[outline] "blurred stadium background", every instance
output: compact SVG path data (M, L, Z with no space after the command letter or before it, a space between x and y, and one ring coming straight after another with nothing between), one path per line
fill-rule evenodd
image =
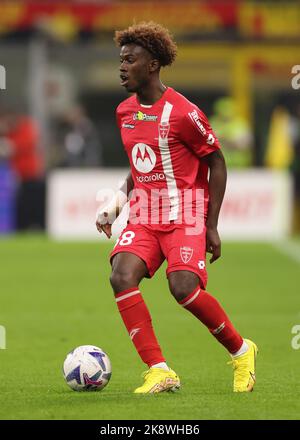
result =
M128 386L122 367L122 360L132 358L133 365L137 363L112 303L107 278L109 270L107 259L111 244L101 243L94 226L97 207L104 202L98 193L100 189L116 188L128 170L127 159L122 147L114 116L115 108L126 95L119 85L118 67L119 53L112 40L114 31L142 20L154 20L169 28L175 36L179 49L176 64L163 72L163 80L192 100L206 113L222 144L229 170L228 187L220 221L225 256L218 269L213 269L211 286L219 289L237 321L245 331L252 327L255 314L254 336L264 341L269 348L266 368L270 366L276 348L264 333L264 325L279 340L288 362L280 367L290 369L282 389L289 385L289 408L293 408L295 351L290 347L291 329L299 320L299 276L300 246L298 236L300 228L300 1L256 1L236 0L162 1L64 0L50 1L0 0L0 240L2 308L0 322L7 330L7 351L0 350L3 363L12 373L16 350L25 354L29 346L43 350L41 338L50 345L52 361L47 364L53 390L58 398L62 385L50 369L59 363L72 344L91 343L101 345L96 335L100 317L90 303L101 309L103 303L109 312L101 320L111 330L115 325L122 334L123 354L118 353L118 334L112 335L112 342L104 341L115 365L120 366L121 382L115 381L121 389ZM206 413L193 412L189 418L240 418L239 407L229 410L226 403L215 412L217 400L206 402ZM94 412L77 413L40 409L37 403L32 410L34 418L98 417ZM249 418L296 417L294 412L268 412L256 401L257 410L247 407ZM15 407L16 399L9 400L10 389L7 385L7 408L1 412L1 418L29 418L27 411ZM232 296L229 274L234 278L235 289L246 291L244 300ZM154 285L157 290L167 287L162 273ZM180 418L178 411L171 414L166 407L161 417ZM46 388L39 377L41 406ZM36 393L34 385L29 381L23 392ZM134 410L123 413L119 407L118 414L134 418ZM261 302L270 313L261 317ZM116 414L108 412L103 418L117 418ZM198 327L194 324L189 330L197 335ZM149 417L160 417L154 408ZM269 308L274 299L277 294L274 310ZM88 304L82 304L82 296L88 298ZM56 325L62 318L67 326ZM17 328L26 330L21 338ZM269 375L263 392L268 391ZM290 297L288 307L282 298ZM181 415L188 418L188 407ZM149 416L142 411L138 419ZM73 332L72 323L81 329ZM286 321L280 321L282 309ZM117 385L111 385L113 392L117 392ZM144 290L151 292L150 282ZM69 307L71 297L76 304ZM140 370L133 366L134 375ZM57 243L67 239L71 243Z

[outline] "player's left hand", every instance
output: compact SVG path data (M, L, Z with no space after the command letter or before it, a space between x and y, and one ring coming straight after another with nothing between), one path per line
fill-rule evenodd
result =
M221 242L217 228L207 228L206 235L206 252L213 254L210 260L210 263L212 263L218 259L221 255Z
M96 222L96 226L99 233L100 233L104 232L108 239L109 238L110 239L112 235L112 229L111 231L112 226L112 222L109 219L109 213L105 211L100 211L97 216Z

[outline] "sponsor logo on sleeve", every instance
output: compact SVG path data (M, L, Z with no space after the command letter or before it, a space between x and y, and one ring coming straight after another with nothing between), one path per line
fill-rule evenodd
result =
M196 110L194 109L192 112L188 113L188 114L191 119L196 125L199 129L203 135L206 135L206 130L202 123L201 122L198 114Z
M212 145L214 144L215 140L215 139L212 133L207 134L207 131L203 125L200 120L200 118L195 108L192 112L188 113L189 116L193 122L198 128L200 132L201 132L203 136L206 136L206 140L207 144Z

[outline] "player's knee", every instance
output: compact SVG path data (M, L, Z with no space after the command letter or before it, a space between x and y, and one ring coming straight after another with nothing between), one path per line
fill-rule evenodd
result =
M119 272L121 271L113 270L110 277L110 282L115 294L116 294L132 287L136 287L138 283L131 271Z
M187 286L181 285L180 283L176 285L170 285L170 290L175 299L179 302L183 300L191 293L186 287Z
M183 272L181 277L178 271L175 275L169 277L169 287L171 292L174 297L178 302L183 300L192 293L199 283L199 280L197 276L193 274L190 275Z

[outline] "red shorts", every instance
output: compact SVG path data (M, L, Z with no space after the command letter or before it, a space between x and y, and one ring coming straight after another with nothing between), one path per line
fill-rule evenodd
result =
M182 270L194 272L199 277L202 288L205 288L207 283L206 260L206 228L198 235L186 235L185 228L173 226L172 228L165 231L158 231L144 225L138 224L136 225L128 224L121 234L110 256L111 262L113 256L121 252L128 252L136 255L144 261L148 269L148 277L152 277L166 258L168 264L166 274L167 275L172 272Z

